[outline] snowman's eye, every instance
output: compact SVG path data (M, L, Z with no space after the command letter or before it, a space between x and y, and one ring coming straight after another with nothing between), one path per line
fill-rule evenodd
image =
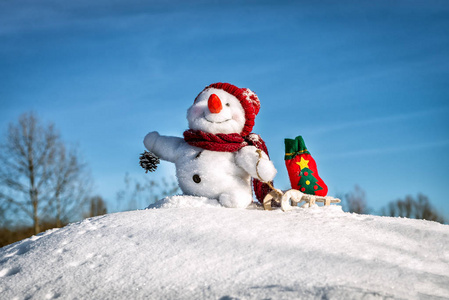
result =
M227 105L229 108L230 104L231 103L226 103L226 107Z

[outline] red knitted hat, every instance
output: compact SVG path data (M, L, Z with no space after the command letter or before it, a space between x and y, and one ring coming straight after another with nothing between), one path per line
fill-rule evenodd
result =
M251 132L255 122L254 123L255 118L259 111L260 107L260 102L256 94L249 89L245 88L239 88L231 84L227 83L213 83L206 87L200 94L205 90L209 88L221 89L236 97L240 102L245 112L245 117L246 121L243 128L242 132L239 134L242 136L246 136Z

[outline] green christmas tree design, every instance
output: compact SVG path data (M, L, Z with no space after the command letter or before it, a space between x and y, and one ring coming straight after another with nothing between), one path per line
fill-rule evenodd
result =
M324 189L322 187L317 184L318 179L313 176L313 171L306 167L302 169L299 175L300 175L300 179L298 185L300 189L299 190L304 193L314 195L316 191Z

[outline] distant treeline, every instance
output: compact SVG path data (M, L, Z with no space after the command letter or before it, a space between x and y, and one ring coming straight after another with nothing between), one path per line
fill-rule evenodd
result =
M422 194L419 194L415 197L408 195L403 199L399 199L390 202L384 207L377 214L384 216L399 217L418 219L422 219L442 223L446 223L447 221L444 216L439 213L432 205L428 197ZM356 185L354 190L342 196L343 207L345 211L361 214L366 214L375 213L367 204L365 192L360 187Z

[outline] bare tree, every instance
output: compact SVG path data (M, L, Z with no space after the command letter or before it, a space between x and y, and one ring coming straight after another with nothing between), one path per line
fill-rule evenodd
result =
M10 191L1 194L2 198L6 201L17 206L33 220L35 234L40 232L39 223L39 204L47 195L46 186L50 176L48 166L53 163L54 155L54 146L59 137L51 124L45 127L41 125L33 114L25 114L20 117L18 124L10 124L7 136L6 143L1 146L0 157L0 183Z
M415 200L411 195L406 196L404 200L400 199L391 202L385 207L381 209L381 214L394 217L402 217L418 219L424 219L444 223L445 221L444 217L439 214L432 206L427 196L420 194L419 193Z
M8 207L8 203L6 203L2 201L0 201L0 228L8 227L7 226L9 221L7 215ZM1 190L0 192L0 196L2 194Z
M20 116L17 124L11 123L8 129L5 142L0 145L0 200L3 205L8 205L32 219L35 234L40 233L40 219L51 214L54 205L65 195L68 185L72 184L74 174L80 171L77 162L61 159L65 152L59 135L56 131L53 124L43 125L33 113L27 113Z
M127 205L118 210L126 210L143 209L158 200L166 196L174 195L180 192L178 184L176 180L163 178L158 181L151 179L145 174L139 179L132 177L128 174L125 174L124 181L125 185L125 189L120 190L117 194L117 200L121 205Z
M95 196L90 198L90 208L88 213L84 215L87 217L93 217L103 215L107 213L107 209L106 204L101 196Z
M354 212L360 214L367 214L369 211L366 201L366 195L364 190L362 189L357 185L355 185L354 189L355 190L348 193L344 196L345 202L344 202L346 210L350 212Z
M68 223L71 217L77 216L82 217L82 212L81 207L88 203L88 198L90 191L90 181L85 169L85 165L79 161L79 156L75 150L67 150L65 146L62 142L58 142L55 147L55 154L54 163L51 167L52 176L49 181L49 187L52 191L49 208L53 214L56 222L56 227L61 227L64 223ZM50 213L50 218L53 216Z

